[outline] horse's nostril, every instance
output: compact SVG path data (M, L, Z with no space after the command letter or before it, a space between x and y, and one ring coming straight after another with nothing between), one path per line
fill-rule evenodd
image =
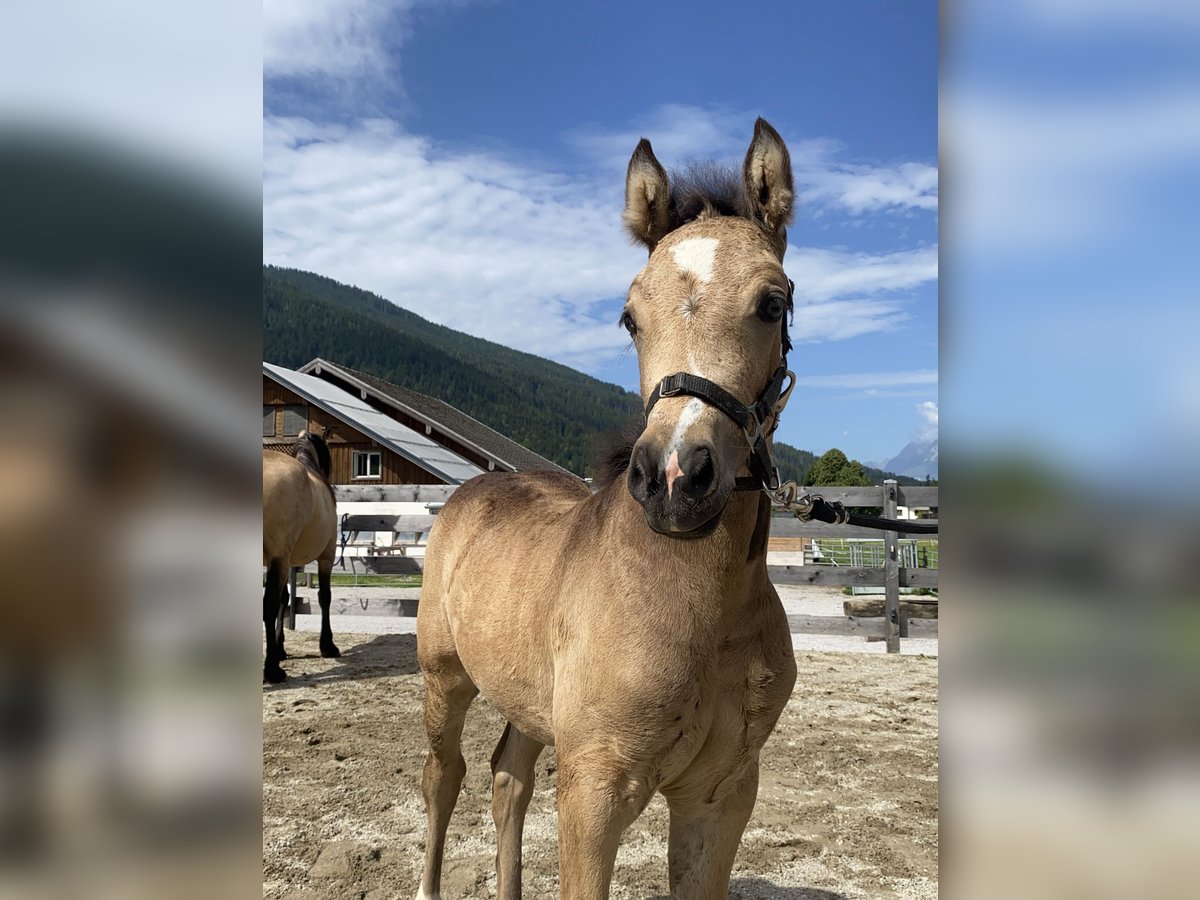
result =
M653 468L647 464L645 447L638 447L634 452L628 470L628 485L633 497L640 502L644 502L657 491L657 484L652 474Z
M686 494L694 499L698 499L708 495L712 491L715 481L715 470L710 453L706 447L699 447L690 454L688 469L689 473L682 488Z

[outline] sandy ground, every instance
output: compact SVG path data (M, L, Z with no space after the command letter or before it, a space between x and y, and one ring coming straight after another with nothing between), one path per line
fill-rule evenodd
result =
M823 638L863 652L797 651L798 686L764 752L759 799L735 864L730 896L745 899L840 900L844 898L936 898L938 841L937 659L926 655L887 656L860 638ZM409 625L401 616L374 626L379 633L364 633L367 616L335 617L333 629L344 656L333 661L319 658L315 634L302 630L289 638L288 682L263 688L263 749L264 897L290 900L411 898L416 896L425 834L420 778L426 748L420 714L423 695L412 632L383 630ZM489 759L504 722L481 696L469 714L463 742L469 772L450 829L443 889L445 899L494 897L494 829L491 821ZM611 894L615 898L666 897L667 806L657 797L624 836ZM538 780L525 831L525 897L557 897L553 748L547 748L538 762ZM843 598L835 591L808 588L784 602L810 613L823 603L835 615ZM909 641L909 654L928 644L936 654L936 641Z

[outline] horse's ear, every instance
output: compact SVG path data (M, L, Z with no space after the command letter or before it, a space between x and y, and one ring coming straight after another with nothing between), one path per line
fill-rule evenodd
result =
M321 438L327 442L334 434L336 430L336 425L328 425L323 427L321 435Z
M670 189L667 173L654 155L650 142L643 137L632 155L628 168L625 190L625 207L622 218L628 231L634 239L646 245L651 252L670 229L671 209Z
M793 208L793 179L789 153L785 143L776 130L761 116L756 122L754 136L745 159L744 176L747 195L755 216L782 244L785 240L786 228L791 219Z

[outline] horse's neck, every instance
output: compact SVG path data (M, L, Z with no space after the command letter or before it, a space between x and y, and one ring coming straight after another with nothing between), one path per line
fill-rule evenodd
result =
M621 479L604 489L610 491L608 528L613 531L613 538L627 548L626 559L655 582L678 585L687 592L692 601L700 599L699 594L707 595L712 602L726 607L739 598L738 587L748 584L757 568L765 570L766 539L765 534L759 534L759 499L763 494L755 492L736 492L730 499L715 531L707 537L695 540L671 538L654 533L648 528L643 510L630 494ZM706 590L696 591L697 584L705 586Z

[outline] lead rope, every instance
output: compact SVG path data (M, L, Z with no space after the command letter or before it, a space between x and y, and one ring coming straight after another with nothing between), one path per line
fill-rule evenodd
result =
M793 514L798 520L806 522L815 520L832 525L850 525L879 530L886 530L910 534L938 534L938 524L861 515L847 511L841 502L827 500L818 494L810 493L800 494L800 488L795 481L782 482L775 490L763 489L773 503Z

